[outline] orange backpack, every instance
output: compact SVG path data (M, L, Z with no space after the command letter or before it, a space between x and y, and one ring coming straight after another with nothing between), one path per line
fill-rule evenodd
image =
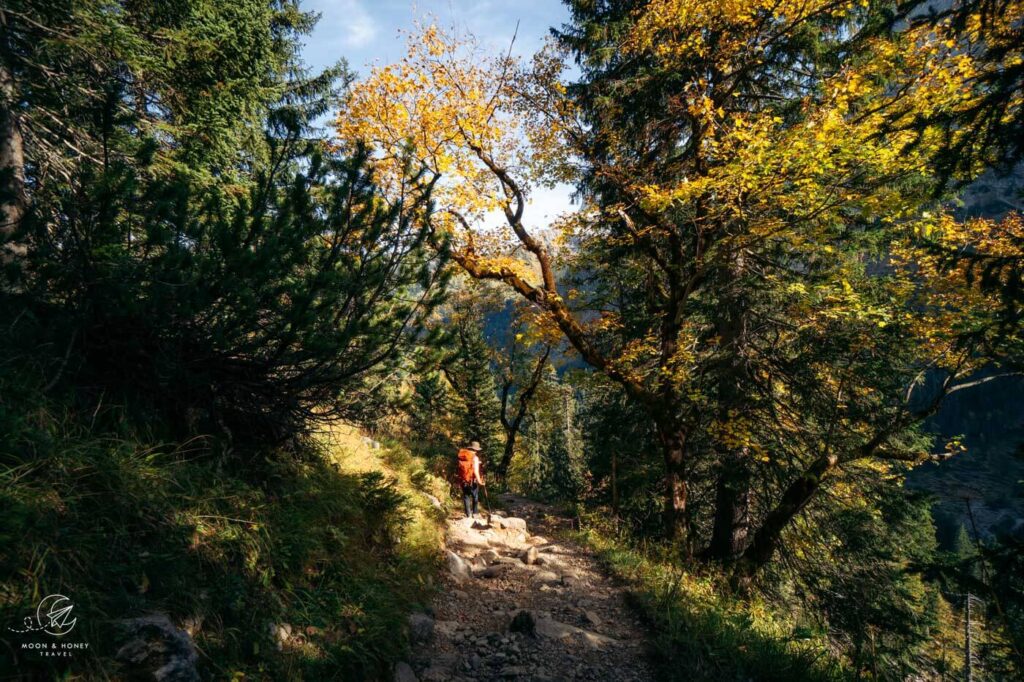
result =
M474 468L473 464L476 453L472 450L463 448L458 451L458 480L461 485L467 486L472 484L474 480Z

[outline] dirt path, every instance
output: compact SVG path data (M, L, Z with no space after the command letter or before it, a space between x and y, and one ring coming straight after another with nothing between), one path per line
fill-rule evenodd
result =
M448 576L431 614L416 614L409 619L415 648L411 662L397 665L395 682L431 682L469 680L592 680L624 682L654 680L645 657L643 628L624 601L624 591L605 576L590 550L557 537L568 521L554 515L549 507L515 496L503 495L504 513L493 515L490 525L480 514L475 522L457 517L448 521Z

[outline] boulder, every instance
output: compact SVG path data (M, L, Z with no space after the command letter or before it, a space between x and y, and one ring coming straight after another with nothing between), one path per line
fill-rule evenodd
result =
M420 682L409 664L403 661L395 665L393 677L393 682Z
M454 552L447 550L446 552L448 568L449 572L458 583L472 576L470 567L464 559Z
M480 578L496 578L502 576L510 570L511 566L505 563L498 563L491 566L473 571L473 576Z
M537 582L546 583L556 583L560 581L559 575L550 571L541 571L534 574L532 579Z
M598 648L617 642L612 638L548 618L539 618L536 622L536 631L539 636L552 639L562 639L574 636L578 636L588 645L592 648Z
M503 529L527 532L527 524L525 520L521 518L513 517L504 518L502 517L495 517L493 520L495 525Z
M410 638L413 643L424 643L428 642L433 638L434 630L434 619L425 613L415 613L408 616L408 621L410 634Z
M123 642L114 657L124 665L130 678L158 682L200 682L200 677L196 667L198 654L190 636L183 630L176 627L165 614L154 614L121 621L117 624Z

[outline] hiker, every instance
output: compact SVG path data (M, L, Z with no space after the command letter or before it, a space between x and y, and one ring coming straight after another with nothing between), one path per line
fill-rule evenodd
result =
M480 442L472 441L468 447L461 448L458 453L458 479L461 486L466 518L472 518L477 512L479 497L479 486L484 485L483 479L480 473L480 459L478 455L481 449Z

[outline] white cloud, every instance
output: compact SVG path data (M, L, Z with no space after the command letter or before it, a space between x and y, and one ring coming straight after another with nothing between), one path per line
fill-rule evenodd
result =
M337 12L337 27L342 31L341 44L347 48L360 48L368 46L376 37L378 33L378 27L376 21L359 0L337 0L336 5L332 10Z
M339 55L328 55L326 52L339 49L358 50L371 45L378 35L379 31L378 22L364 4L363 0L308 0L301 5L303 9L318 12L321 16L307 50L307 56L315 59L331 57L326 61L331 64Z

